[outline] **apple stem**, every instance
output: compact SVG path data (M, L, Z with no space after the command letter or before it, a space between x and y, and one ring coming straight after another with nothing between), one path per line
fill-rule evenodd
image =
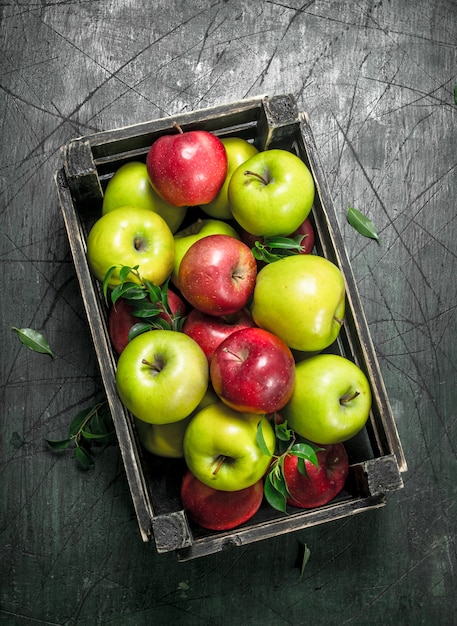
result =
M343 324L343 319L336 317L334 317L334 319L341 327Z
M268 185L268 180L267 180L261 175L256 172L250 171L251 170L247 170L243 173L246 175L251 175L256 177L263 182L264 185Z
M179 124L175 121L172 126L178 130L180 134L183 134L183 131Z
M224 455L220 455L217 460L217 464L213 472L211 473L214 475L216 475L220 469L226 458Z
M346 404L353 400L360 395L360 391L356 391L352 393L349 392L340 398L340 404Z
M146 365L151 368L154 372L160 372L162 368L160 367L162 366L152 363L145 359L142 359L142 363Z

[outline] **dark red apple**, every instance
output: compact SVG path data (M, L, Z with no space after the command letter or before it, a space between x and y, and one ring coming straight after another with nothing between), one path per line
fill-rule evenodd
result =
M262 414L272 414L284 407L292 395L295 381L295 363L290 349L279 337L268 331L255 327L235 331L216 348L210 367L211 380L214 390L224 403L237 411Z
M298 469L298 457L291 454L285 455L283 470L286 482L290 495L286 503L299 508L312 508L321 506L329 502L343 489L348 473L348 456L343 443L320 446L324 449L317 452L318 467L309 461L305 461L305 465L307 474L302 474Z
M217 490L202 483L188 470L182 479L181 490L181 496L182 504L190 519L205 529L220 531L235 528L253 517L260 507L263 497L263 481L261 480L249 487L238 491L225 491Z
M250 313L247 309L243 309L233 314L224 316L215 316L206 314L196 309L192 309L185 320L182 331L196 341L200 346L206 355L209 363L210 363L215 350L219 344L235 331L254 326L254 322Z
M240 241L232 236L220 234L214 234L202 238L191 245L184 255L180 264L178 278L181 294L193 307L209 315L224 316L234 314L245 307L253 292L255 284L257 271L257 264L250 248Z
M132 314L133 305L129 304L126 300L121 298L116 302L115 306L112 306L109 313L108 326L109 335L114 349L120 355L123 350L129 341L128 336L131 327L142 320ZM160 317L171 323L173 315L177 315L184 316L187 308L184 300L169 288L167 294L169 307L172 315L165 311L159 314Z
M149 179L156 192L166 201L175 206L195 206L208 203L214 200L226 178L228 164L225 148L221 140L212 133L202 130L195 130L183 132L179 125L175 124L177 130L175 134L163 135L153 142L147 156L146 163Z

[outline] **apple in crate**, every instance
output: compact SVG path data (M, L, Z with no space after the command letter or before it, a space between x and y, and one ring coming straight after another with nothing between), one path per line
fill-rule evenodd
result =
M113 346L118 355L121 353L129 341L129 332L132 327L141 320L133 314L134 305L121 297L110 309L108 320L108 329L110 338ZM171 314L165 311L158 315L166 321L171 322L171 316L177 316L181 317L185 315L187 306L180 296L170 289L167 290L167 298Z
M162 285L172 272L175 251L173 234L164 219L154 212L143 208L119 208L105 214L97 220L90 230L87 240L87 256L89 266L93 274L102 283L110 267L122 265L132 267L139 266L138 271L142 277L157 285ZM112 289L120 283L119 270L115 270L110 276L109 287ZM132 281L140 282L132 276Z
M244 489L233 491L221 491L206 485L196 478L191 472L187 471L183 478L181 486L181 499L183 507L191 520L206 529L218 531L228 530L239 526L253 517L260 507L263 497L263 482L260 478L256 483Z
M201 207L205 213L217 219L228 220L233 219L228 196L228 188L232 174L239 166L252 156L258 153L258 149L251 143L242 138L234 137L229 137L221 140L226 150L228 165L226 177L224 182L216 198L211 202Z
M210 235L199 240L190 247L182 258L179 270L178 279L179 288L184 298L195 308L209 315L224 316L233 314L245 307L253 292L257 273L257 264L250 248L239 240L227 235Z
M283 461L283 474L290 495L287 499L287 503L298 508L312 508L324 505L331 501L343 489L348 473L348 456L343 443L326 445L316 452L318 466L307 460L303 461L306 473L299 469L300 458L292 454L285 454Z
M104 194L102 209L102 215L115 209L125 207L146 208L159 214L166 222L174 234L180 227L186 215L187 207L176 207L164 201L155 191L150 182L145 162L131 161L123 165L117 170L109 181Z
M116 374L116 384L119 397L128 410L137 418L145 422L155 424L165 424L179 421L187 417L199 404L207 391L209 382L208 363L205 355L196 342L182 332L170 330L153 330L137 336L129 342L119 357Z
M200 481L209 486L224 491L236 491L249 487L262 478L270 466L275 447L275 435L269 420L264 416L239 412L232 409L220 401L207 407L196 413L187 428L184 437L184 458L188 468ZM261 429L263 441L270 454L266 454L258 442L258 429Z
M266 265L259 271L253 296L252 313L255 324L276 334L291 348L305 352L321 351L331 345L338 338L345 311L345 284L343 274L335 264L323 257L312 254L304 255L296 254Z
M214 353L219 344L223 341L230 335L238 330L254 326L252 316L248 309L243 309L231 315L221 316L208 315L196 309L192 309L187 316L182 328L183 332L194 339L200 346L205 353L210 364Z
M261 414L271 414L281 410L293 393L295 381L295 362L289 347L278 337L272 333L261 328L253 327L236 331L227 337L216 349L210 365L210 377L214 390L224 403L238 411Z
M147 155L146 162L148 174L152 185L158 194L169 203L176 206L195 206L209 203L216 197L224 182L228 166L225 148L220 139L210 132L203 130L192 130L185 132L175 123L176 133L163 135L154 141Z
M356 364L345 357L333 354L318 354L296 364L296 384L291 399L281 411L281 415L291 429L304 438L319 444L328 444L344 442L356 435L364 426L369 416L372 398L370 384L365 374Z
M231 236L239 240L240 238L236 230L229 224L221 220L213 219L199 219L186 227L179 231L174 235L175 247L175 254L172 274L171 279L174 285L178 286L178 276L180 263L184 255L193 243L207 236L215 234L222 234Z
M308 216L314 203L315 186L310 170L298 156L286 150L270 149L259 153L251 157L237 168L230 179L228 194L233 217L243 229L252 234L265 237L278 236L286 236L297 229Z

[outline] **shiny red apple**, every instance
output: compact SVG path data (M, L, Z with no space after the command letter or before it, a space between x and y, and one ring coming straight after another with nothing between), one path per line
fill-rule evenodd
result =
M278 337L272 333L256 327L239 330L229 336L217 348L210 364L210 376L214 390L224 403L236 410L251 413L270 414L280 410L289 400L293 392L295 380L295 364L293 356L287 345Z
M193 308L187 316L182 328L183 332L195 340L200 346L206 355L209 363L210 363L217 346L228 337L232 333L242 329L254 326L254 322L250 313L246 308L230 315L220 316L209 315Z
M165 200L175 206L195 206L209 203L216 197L226 178L228 163L225 148L220 139L210 132L202 130L195 130L184 132L176 123L177 133L163 135L153 142L147 155L146 163L149 179L156 192Z
M317 452L318 466L306 460L305 462L306 474L301 473L298 468L299 458L289 453L284 458L283 472L290 495L287 499L287 503L298 508L312 508L321 506L331 501L343 489L348 473L348 456L343 443L322 446L323 449Z
M184 255L180 264L178 278L181 294L193 307L207 314L217 316L225 316L233 314L245 307L253 292L257 273L256 261L249 247L237 239L229 235L215 234L200 239L191 245Z
M253 517L260 507L263 497L263 483L262 479L251 486L237 491L221 491L206 485L196 478L191 472L187 471L182 481L181 488L181 498L182 504L190 519L202 527L211 530L221 531L235 528Z
M108 324L109 335L114 349L120 355L129 341L128 337L129 332L133 325L142 321L132 313L133 305L121 298L116 303L109 311ZM168 289L167 296L169 307L172 315L165 311L158 315L163 319L171 323L173 315L177 315L184 316L187 308L186 304L180 296L170 289Z

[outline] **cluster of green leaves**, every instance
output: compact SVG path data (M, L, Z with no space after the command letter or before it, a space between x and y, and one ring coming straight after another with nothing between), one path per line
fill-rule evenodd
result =
M129 340L142 333L154 329L160 329L181 331L185 317L177 314L172 313L168 300L168 293L169 279L161 286L156 285L141 276L138 270L138 265L133 267L119 265L110 267L105 276L103 283L103 292L106 303L109 307L109 298L113 307L122 297L132 308L132 314L141 320L129 330ZM119 271L120 283L110 291L108 286L114 271ZM165 318L160 315L165 314Z
M302 241L307 235L297 235L293 237L265 237L260 241L256 241L252 249L253 254L256 259L267 263L271 263L287 256L291 256L299 253L303 251Z
M288 426L287 421L276 422L273 415L271 419L275 434L275 449L272 462L264 484L264 494L267 501L273 508L286 514L287 499L290 495L286 480L284 474L284 460L287 455L294 455L298 457L298 471L307 476L305 461L318 465L317 453L321 448L317 445L300 437L292 430ZM257 431L257 442L262 451L266 454L270 455L270 453L264 439L260 422Z
M64 450L74 445L76 459L83 468L87 469L94 464L94 451L96 447L99 454L109 445L115 441L115 433L111 415L106 400L88 408L81 410L71 421L67 437L59 440L47 439L45 440L53 450Z

